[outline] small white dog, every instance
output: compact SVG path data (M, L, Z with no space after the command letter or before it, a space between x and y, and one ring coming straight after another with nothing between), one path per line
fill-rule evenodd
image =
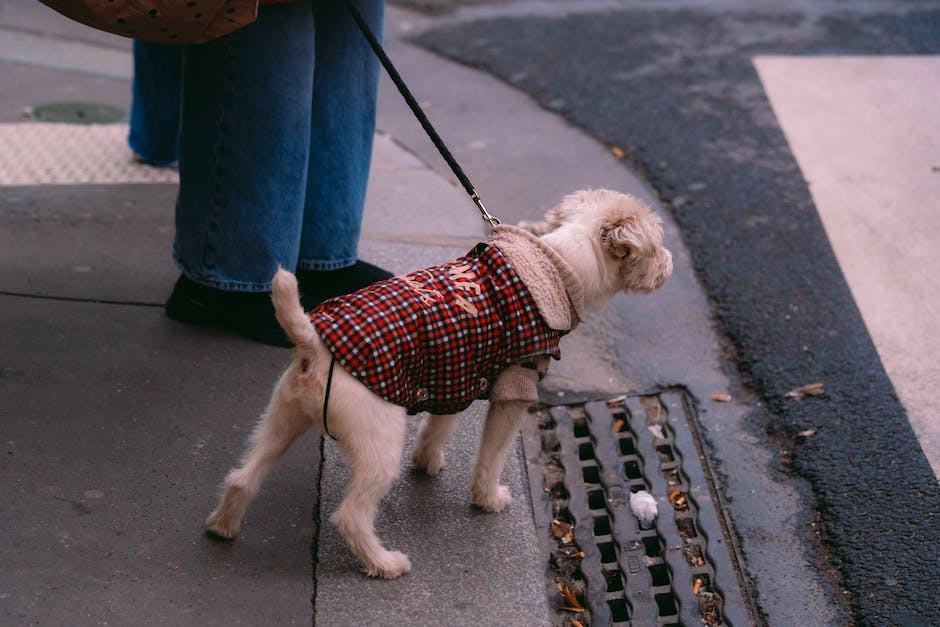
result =
M489 241L454 262L383 281L347 297L329 300L308 315L301 308L295 276L280 269L273 281L273 297L278 321L296 347L293 362L282 376L253 435L242 466L228 473L221 502L206 522L209 534L232 539L264 478L298 437L314 425L339 441L353 475L342 503L331 518L368 575L392 579L409 571L412 563L404 553L386 550L374 531L375 510L398 474L404 444L406 412L429 411L413 453L413 463L433 477L444 467L444 443L456 426L456 414L477 398L490 399L471 489L472 503L489 512L502 511L510 501L509 490L498 481L525 407L537 400L536 385L551 357L559 358L558 339L579 323L583 308L599 305L619 291L647 293L661 286L672 273L672 254L664 247L661 220L635 198L607 190L587 190L571 194L546 214L546 221L524 229L508 226L495 226Z

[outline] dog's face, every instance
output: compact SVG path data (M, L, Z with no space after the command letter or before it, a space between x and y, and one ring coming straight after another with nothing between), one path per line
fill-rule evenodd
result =
M547 212L544 240L560 249L574 268L583 268L582 282L591 277L592 270L588 267L593 260L596 276L596 285L585 284L586 294L598 300L609 297L618 291L648 293L660 287L672 273L673 265L671 252L663 246L662 220L643 203L634 197L604 189L579 191L565 197L561 203Z

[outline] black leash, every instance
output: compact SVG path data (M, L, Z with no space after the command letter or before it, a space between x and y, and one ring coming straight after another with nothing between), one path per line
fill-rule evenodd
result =
M395 85L431 140L480 211L484 220L494 227L500 225L500 220L487 211L475 189L430 122L402 79L381 45L363 18L355 4L354 0L344 0L350 13Z
M448 149L399 74L376 37L360 13L353 0L343 0L354 20L400 93L437 149L480 211L484 220L494 227L500 225L500 220L488 212L467 176ZM322 414L324 431L329 437L335 440L328 427L328 415L329 401L336 359L332 356L325 388Z
M336 362L335 356L331 358L324 395L322 415L324 431L330 438L334 440L336 439L329 431L327 419L330 394L332 384L334 369Z

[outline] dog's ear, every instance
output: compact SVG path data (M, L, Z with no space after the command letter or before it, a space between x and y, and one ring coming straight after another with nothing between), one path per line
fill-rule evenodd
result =
M605 251L612 256L620 260L628 258L640 244L636 231L637 217L632 215L623 217L616 221L610 220L604 221L601 226L601 241Z

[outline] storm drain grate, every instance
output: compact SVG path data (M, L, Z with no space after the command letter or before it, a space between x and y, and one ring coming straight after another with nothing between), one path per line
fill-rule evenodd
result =
M690 427L692 407L683 390L669 390L658 394L625 396L610 400L536 409L537 421L526 421L524 439L536 516L547 537L550 594L557 599L561 624L602 625L720 625L749 623L720 523ZM659 514L653 524L643 526L630 510L629 495L644 489L656 499Z

